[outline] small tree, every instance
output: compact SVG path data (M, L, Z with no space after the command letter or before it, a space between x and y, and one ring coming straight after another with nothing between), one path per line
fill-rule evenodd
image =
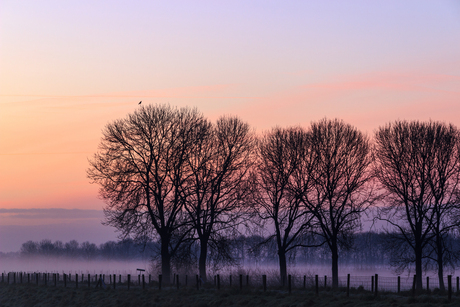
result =
M314 216L313 224L316 234L320 236L330 249L332 256L332 287L338 287L338 268L339 246L346 248L351 247L353 233L361 227L360 218L362 213L374 200L372 189L369 189L371 174L369 167L371 163L370 146L368 138L355 128L341 121L324 119L316 123L312 123L311 128L310 150L314 167L309 175L312 179L312 187L305 190L302 199L307 211Z
M287 253L298 247L311 245L305 244L305 238L309 228L310 216L307 211L302 208L298 192L300 182L302 189L309 189L309 177L304 175L311 170L311 162L308 151L309 143L308 133L300 128L290 128L286 129L276 128L265 134L259 142L258 151L258 159L255 165L255 182L253 196L254 208L262 221L274 225L274 232L262 244L269 243L274 237L277 246L281 280L284 284L287 276L286 257Z
M214 126L210 125L201 131L197 142L192 145L193 153L186 162L192 174L188 183L188 187L184 196L187 211L200 243L199 270L200 274L205 281L207 280L206 267L210 247L218 259L231 260L231 254L229 250L228 239L226 235L230 233L234 237L240 223L242 215L246 210L243 205L245 199L248 195L248 179L250 166L253 162L253 155L255 144L255 137L248 124L235 117L221 117Z
M105 208L106 224L116 227L121 233L122 238L130 236L143 241L153 237L159 238L161 246L160 248L162 273L165 283L170 283L171 267L171 259L184 241L191 236L191 229L189 220L183 209L184 203L183 195L192 174L186 163L192 154L191 150L200 137L199 131L210 125L197 110L188 108L176 109L166 105L143 106L125 118L108 124L104 130L99 150L89 162L88 176L93 182L100 185L100 194L107 204Z
M417 122L397 121L380 128L376 133L375 155L376 159L375 173L387 193L386 207L381 210L378 218L387 222L397 230L403 239L410 247L414 255L417 289L422 289L422 263L424 258L431 258L437 263L440 287L444 288L443 279L444 256L449 250L446 239L449 233L459 225L459 220L450 218L456 215L459 210L458 201L459 166L458 145L458 131L454 126L436 122Z

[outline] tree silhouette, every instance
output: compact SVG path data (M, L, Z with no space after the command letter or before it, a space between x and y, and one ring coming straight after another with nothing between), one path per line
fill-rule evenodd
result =
M191 236L190 224L184 211L184 192L192 174L187 166L187 162L193 153L192 149L201 135L196 132L206 128L209 124L197 110L186 108L178 109L165 105L141 105L134 113L108 124L104 130L99 150L90 161L90 167L87 173L92 182L100 185L100 194L107 204L104 210L107 224L117 228L123 237L131 236L143 241L153 237L159 238L161 246L160 250L162 272L165 283L170 283L171 267L171 260L183 242Z
M413 252L415 263L417 289L422 289L422 263L424 258L433 259L437 265L440 289L444 289L443 276L444 258L451 250L447 243L448 234L459 226L458 213L460 208L458 204L459 180L459 156L458 151L459 141L458 130L453 126L437 122L397 121L380 128L376 133L375 155L376 161L376 175L387 192L387 200L386 207L381 210L378 218L386 221L396 229L400 234L399 238L408 245Z
M201 131L196 131L201 134L195 138L197 142L192 145L192 153L187 161L191 174L188 186L184 196L187 211L189 215L200 244L199 273L206 282L206 265L209 247L216 251L218 256L224 259L231 260L230 246L226 243L229 239L224 235L229 233L234 236L238 229L238 225L244 212L244 201L248 193L248 182L249 169L253 161L252 155L255 145L255 137L248 124L235 117L221 117L215 125L207 127Z
M305 241L308 231L311 217L301 205L301 200L297 194L299 182L295 179L301 179L304 187L309 187L309 176L298 176L300 173L309 173L311 166L308 150L309 140L307 132L300 128L275 128L263 135L259 143L258 150L258 160L255 166L255 183L252 198L255 205L254 209L262 221L274 225L274 233L266 238L262 244L268 243L275 237L280 269L280 278L284 285L287 275L286 254L296 248L309 246Z
M307 209L314 217L313 224L315 232L325 241L332 254L332 287L338 287L338 268L339 246L346 248L351 247L353 233L361 227L360 218L361 214L375 199L369 186L371 175L369 167L371 163L370 144L368 138L355 128L339 120L329 120L325 119L311 125L310 149L312 153L313 169L309 175L312 179L312 189L305 189L302 200Z

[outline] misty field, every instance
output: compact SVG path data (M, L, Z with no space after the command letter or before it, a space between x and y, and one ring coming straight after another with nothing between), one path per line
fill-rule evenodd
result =
M0 284L0 306L136 306L198 306L202 307L209 306L300 306L408 306L458 306L460 302L458 293L453 295L450 303L447 296L436 292L419 294L413 297L410 291L402 291L399 295L389 292L380 292L377 296L367 290L351 288L349 298L344 288L333 291L329 290L321 291L316 295L314 289L301 290L297 289L290 294L284 289L270 289L265 292L260 289L241 289L227 287L219 290L213 287L205 287L198 290L192 287L179 289L174 288L154 289L143 289L139 287L115 289L109 287L105 289L92 287L69 288L40 285L14 284Z

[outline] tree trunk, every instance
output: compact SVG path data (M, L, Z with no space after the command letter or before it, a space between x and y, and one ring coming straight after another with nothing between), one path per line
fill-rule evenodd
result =
M421 244L420 242L416 242L415 247L415 253L416 279L416 289L417 291L421 291L423 289L422 286L422 249Z
M436 239L437 251L437 259L438 271L439 285L439 289L442 291L446 290L445 289L445 287L443 277L443 248L442 244L441 237L438 235Z
M284 287L286 282L287 276L286 256L285 251L280 249L279 249L278 252L279 257L280 273L281 282L283 287Z
M445 287L443 277L443 271L442 262L440 265L438 260L438 272L439 284L439 288L441 291L445 291Z
M332 287L334 288L338 288L338 249L336 240L332 240L331 244L332 260Z
M163 240L162 238L161 243L161 258L162 276L164 284L168 285L170 284L171 268L171 256L169 252L169 240Z
M201 240L200 241L200 247L199 266L199 272L204 282L207 282L207 275L206 268L207 254L208 240L203 239Z

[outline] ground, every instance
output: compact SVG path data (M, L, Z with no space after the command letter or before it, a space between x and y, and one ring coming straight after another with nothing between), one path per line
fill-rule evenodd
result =
M8 285L2 284L0 288L0 306L101 306L188 306L192 307L221 306L245 306L254 307L261 306L265 307L280 306L292 307L297 306L416 306L460 306L460 297L453 295L450 303L445 295L424 294L412 297L411 293L403 293L399 295L392 293L381 293L376 297L371 292L355 290L354 289L348 298L345 291L322 291L317 297L314 292L306 290L297 290L290 294L286 291L280 290L272 290L265 292L258 290L221 289L203 289L197 290L192 288L184 289L153 289L143 290L139 288L124 289L78 288L80 289L38 285Z

